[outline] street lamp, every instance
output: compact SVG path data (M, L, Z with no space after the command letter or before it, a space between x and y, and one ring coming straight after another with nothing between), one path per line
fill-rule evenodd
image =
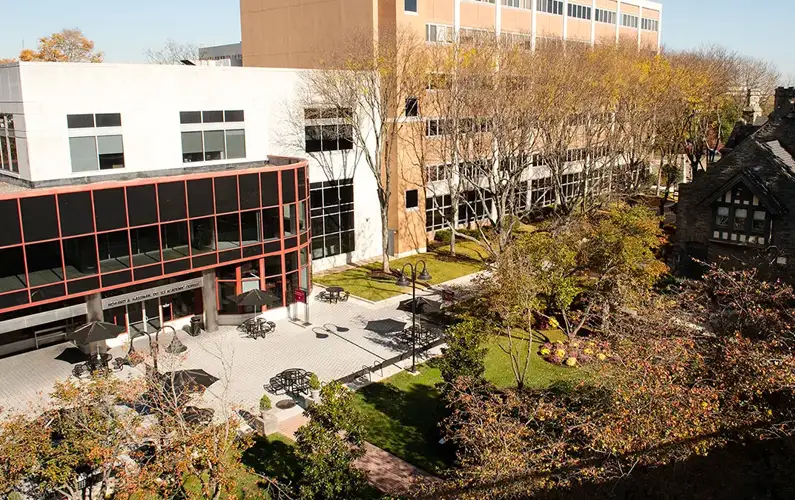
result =
M416 285L417 279L424 281L429 281L431 277L427 270L426 264L424 260L420 260L414 264L409 263L405 264L401 270L400 276L396 282L397 286L405 287L411 284L412 288L412 364L411 372L416 373ZM405 271L408 266L410 272L411 282L407 279ZM421 272L417 274L420 265L422 265Z
M149 341L150 351L152 353L153 359L154 369L157 374L158 370L158 366L157 362L159 349L159 332L168 328L173 332L172 342L165 348L165 351L170 354L179 354L186 351L188 349L178 338L176 329L173 326L167 325L162 328L157 330L155 334L155 340L153 345L152 339L149 333L145 331Z

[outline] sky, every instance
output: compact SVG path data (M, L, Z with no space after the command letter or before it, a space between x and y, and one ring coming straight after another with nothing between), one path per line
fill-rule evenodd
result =
M239 0L0 0L0 15L3 19L3 29L0 38L0 57L16 57L22 47L34 48L39 37L67 28L79 27L105 53L107 62L143 62L145 50L162 46L168 39L199 45L213 45L240 42ZM662 36L664 45L673 49L694 48L704 44L716 43L752 56L774 62L788 81L795 83L795 56L792 52L795 36L791 22L795 17L795 0L662 0L663 8Z

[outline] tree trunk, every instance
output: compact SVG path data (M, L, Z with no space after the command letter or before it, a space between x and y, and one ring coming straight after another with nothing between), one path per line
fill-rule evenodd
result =
M390 272L388 243L389 243L388 214L385 206L381 210L382 234L382 271L386 273Z
M455 254L456 256L456 235L454 230L451 230L450 243L450 254L454 256Z

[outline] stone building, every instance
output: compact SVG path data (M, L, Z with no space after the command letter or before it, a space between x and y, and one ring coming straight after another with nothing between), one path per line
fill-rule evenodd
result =
M702 268L694 260L717 264L724 259L732 267L749 266L759 267L767 277L795 278L795 221L792 217L795 209L795 88L780 88L776 90L775 109L766 122L760 125L752 109L747 109L743 120L738 123L722 154L721 160L699 175L689 184L681 185L677 211L676 254L679 274L696 277Z

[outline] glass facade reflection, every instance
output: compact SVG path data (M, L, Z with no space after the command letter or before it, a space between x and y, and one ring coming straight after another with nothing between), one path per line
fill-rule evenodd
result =
M296 272L295 252L307 252L309 237L304 211L299 218L297 210L308 204L306 163L294 159L294 164L273 165L243 170L205 173L29 191L0 195L0 212L4 220L0 238L0 312L92 293L137 285L204 269L254 261L258 274L262 266L262 285L284 294L293 280L284 274ZM289 270L282 264L285 252L289 254ZM237 277L235 290L241 289Z

